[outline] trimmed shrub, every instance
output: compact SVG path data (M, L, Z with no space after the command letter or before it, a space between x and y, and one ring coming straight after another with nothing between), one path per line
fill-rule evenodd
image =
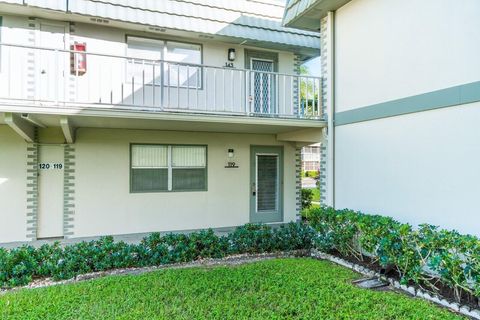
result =
M311 249L312 245L312 239L314 236L314 229L307 227L303 224L297 224L291 223L287 225L281 225L274 233L274 246L275 250L285 251L292 250L307 250Z
M173 263L186 262L209 258L222 258L229 254L250 253L259 253L307 249L311 248L313 230L309 225L291 223L275 229L265 225L251 224L236 228L229 236L218 236L211 230L207 230L185 234L167 234L153 233L142 239L139 244L128 244L124 242L115 242L112 236L103 237L98 240L87 242L82 242L63 247L58 243L44 245L36 249L30 246L24 246L19 248L8 250L0 248L0 287L12 287L27 284L36 278L47 277L52 277L57 280L64 279L69 279L81 274L118 268L153 266Z
M310 189L303 188L302 190L301 188L301 208L303 209L307 209L311 207L311 205L313 198L313 191Z
M13 249L8 251L4 249L0 248L0 283L4 286L18 286L30 282L36 273L37 263L34 247L29 246L22 246L22 247Z
M336 250L343 256L352 257L360 261L367 256L384 267L391 266L397 270L403 284L414 283L431 291L439 292L438 280L444 286L450 288L456 300L461 301L463 291L475 297L480 297L480 239L470 235L462 235L455 231L442 230L435 226L424 224L415 229L411 225L401 223L391 218L377 215L368 215L350 210L336 210L332 208L324 207L310 209L302 213L304 217L317 233L312 237L314 247L325 252Z
M261 253L273 251L275 247L274 234L273 236L272 228L266 225L254 224L246 224L246 225L236 228L235 231L228 235L229 243L229 251L231 254L252 253Z

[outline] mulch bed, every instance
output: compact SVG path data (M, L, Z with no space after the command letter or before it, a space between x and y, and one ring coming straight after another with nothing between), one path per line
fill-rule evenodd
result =
M341 254L337 251L332 251L330 254L343 259L351 263L359 265L379 273L389 278L391 278L400 282L400 275L394 267L390 267L384 268L375 260L370 257L363 255L363 261L359 261L356 257L352 256L345 256ZM431 280L431 284L438 288L436 294L449 301L449 302L457 302L463 305L478 309L480 306L480 302L479 298L475 297L465 290L461 290L461 301L456 301L455 298L454 293L452 289L444 285L439 281ZM425 291L432 291L428 290L428 286L420 287L411 281L407 286L412 286Z

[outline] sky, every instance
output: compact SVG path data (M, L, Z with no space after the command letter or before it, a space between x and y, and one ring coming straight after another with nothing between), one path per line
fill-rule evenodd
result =
M310 75L319 77L321 74L321 64L320 57L319 57L312 59L303 65L307 66Z

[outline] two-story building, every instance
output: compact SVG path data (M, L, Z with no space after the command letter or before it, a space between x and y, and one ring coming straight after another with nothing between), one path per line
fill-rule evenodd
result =
M312 145L303 147L301 153L301 159L302 171L307 172L312 172L310 171L318 172L320 169L320 143L317 143Z
M321 32L323 96L328 122L328 135L321 147L321 194L323 203L340 209L347 208L391 216L401 221L415 224L428 223L480 236L480 223L478 208L480 189L480 131L478 123L480 117L480 0L288 0L283 24L290 27Z
M297 220L300 207L300 151L302 146L320 141L325 123L322 119L321 82L319 78L299 75L297 70L302 62L320 54L319 33L282 27L283 1L273 0L220 1L216 0L168 0L164 1L90 0L11 0L0 2L0 216L0 243L50 238L76 238L109 234L125 234L235 226L250 222L279 223Z

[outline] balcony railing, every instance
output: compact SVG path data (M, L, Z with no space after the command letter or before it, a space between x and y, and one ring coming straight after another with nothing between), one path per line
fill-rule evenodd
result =
M307 154L302 154L301 159L302 157L302 161L320 161L320 154L319 154L305 153Z
M314 119L322 119L321 90L321 79L317 77L202 65L169 61L141 59L123 56L6 44L0 44L0 99L22 104L58 107L67 107L71 106L88 108L129 109L156 112L181 112Z

